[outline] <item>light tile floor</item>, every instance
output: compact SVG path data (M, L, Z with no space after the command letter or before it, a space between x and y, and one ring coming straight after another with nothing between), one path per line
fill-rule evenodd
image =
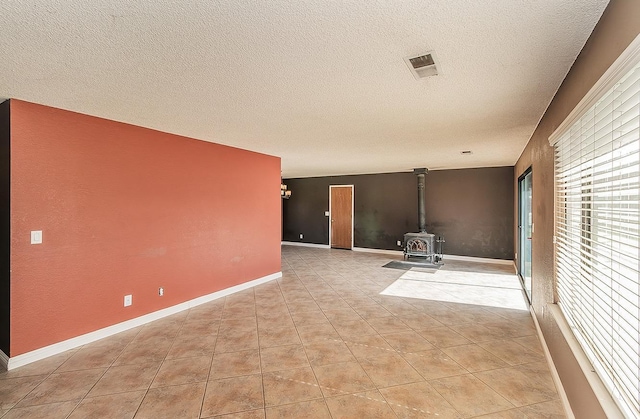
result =
M343 251L284 246L282 253L282 278L146 325L0 375L0 418L27 418L266 418L564 418L562 408L532 322L521 297L517 307L496 293L514 289L515 278L508 267L450 261L437 273L382 268L390 256ZM465 293L476 304L465 304Z

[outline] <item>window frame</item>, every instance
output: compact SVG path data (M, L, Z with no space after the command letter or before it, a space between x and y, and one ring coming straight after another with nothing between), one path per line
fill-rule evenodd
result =
M640 34L635 39L604 74L567 117L549 137L549 143L554 149L554 154L558 153L557 145L561 138L571 130L590 111L594 108L597 102L601 99L624 77L640 63ZM598 186L591 175L588 180L580 178L580 182L575 187L579 189L581 198L579 223L580 227L580 242L576 244L581 250L586 249L589 257L595 257L590 241L593 232L591 218L597 210L597 201L593 197L594 189ZM574 335L564 314L560 308L562 304L558 290L558 259L560 244L558 243L559 221L563 214L559 212L560 207L558 202L560 195L559 185L554 184L554 251L553 255L554 271L554 295L556 308L553 313L560 326L570 331L572 335L568 340L572 338L580 343L581 354L575 356L589 358L583 354L592 350L582 347L582 341ZM612 402L616 399L600 377L595 377L601 379L600 383L590 380L592 387L601 401L608 417L622 417L621 409L630 412L624 407L606 402L601 391L605 390ZM581 365L586 376L592 378L593 372L586 370L583 361ZM557 156L554 156L554 179L557 179L556 167L558 163ZM590 190L589 199L585 201L583 193L586 187ZM594 152L593 160L588 160L593 164L597 164L597 157ZM564 206L564 220L566 220L568 207ZM576 353L576 349L572 346L572 350ZM560 325L562 321L566 325ZM591 365L590 360L587 365ZM590 356L594 356L592 352Z

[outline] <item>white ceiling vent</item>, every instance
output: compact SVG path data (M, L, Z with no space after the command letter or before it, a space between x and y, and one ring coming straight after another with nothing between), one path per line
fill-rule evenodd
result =
M433 52L429 52L422 55L417 56L405 57L404 60L408 66L410 70L416 79L419 79L437 75L439 70L436 67L436 60L435 56Z

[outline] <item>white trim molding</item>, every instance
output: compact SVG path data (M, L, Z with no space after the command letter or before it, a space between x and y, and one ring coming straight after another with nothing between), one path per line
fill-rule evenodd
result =
M151 322L165 317L197 306L256 286L282 277L282 272L278 272L246 282L209 294L163 309L98 330L69 339L13 357L9 357L0 350L0 364L9 370L25 365L110 336Z
M606 387L594 369L586 354L584 352L580 344L574 335L558 304L547 304L546 309L551 315L560 330L570 349L605 413L609 419L625 418Z
M556 388L564 409L567 419L575 419L575 418L562 383L547 345L535 313L533 306L530 306L530 313L533 319L538 336L540 342L554 382Z
M488 263L504 265L508 265L510 266L514 263L513 260L486 258L480 257L476 257L453 255L449 255L443 254L443 260L446 264L447 259L453 260L473 262Z
M594 85L565 119L549 137L549 143L553 146L568 129L609 90L619 81L621 77L632 69L640 60L640 34L639 34Z
M361 252L372 253L381 254L385 254L399 256L403 256L403 251L381 249L369 248L353 247L352 251Z
M514 260L508 260L477 257L453 255L443 255L443 256L443 260L446 264L446 260L453 260L482 263L488 263L512 266L514 266ZM404 255L403 251L371 248L354 247L350 250L357 252L361 252L379 254L384 254L396 256L402 256ZM326 249L330 249L330 245L282 241L282 245L298 246L319 248Z
M281 244L283 245L292 246L307 247L314 248L329 249L330 247L329 245L321 244L310 243L296 242L282 241Z

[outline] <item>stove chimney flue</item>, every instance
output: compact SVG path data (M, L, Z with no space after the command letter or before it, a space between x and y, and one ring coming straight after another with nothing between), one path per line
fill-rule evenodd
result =
M426 225L425 202L425 177L428 172L428 168L417 168L413 169L413 173L417 175L418 195L418 205L419 227L419 232L426 233Z

